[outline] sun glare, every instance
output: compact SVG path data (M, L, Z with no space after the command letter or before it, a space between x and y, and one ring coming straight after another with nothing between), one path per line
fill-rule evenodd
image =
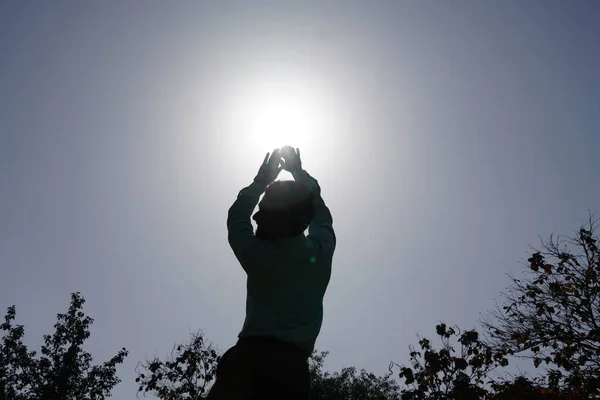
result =
M284 83L275 81L267 82L262 81L248 85L238 92L237 98L233 105L232 113L237 134L244 144L260 151L267 151L286 145L303 149L309 147L316 137L324 134L327 116L322 96L315 93L314 88L305 83L293 82Z
M304 105L296 101L292 101L289 99L273 99L259 105L251 117L248 126L248 132L253 142L257 143L260 147L265 148L278 147L288 144L294 147L304 147L311 140L310 136L314 129L310 127L312 117Z

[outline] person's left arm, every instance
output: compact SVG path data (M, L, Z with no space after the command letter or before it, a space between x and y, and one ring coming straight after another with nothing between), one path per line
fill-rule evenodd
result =
M275 149L271 154L267 153L258 173L251 184L240 191L236 200L230 208L228 212L227 224L228 232L228 241L236 257L242 265L243 268L247 271L244 261L244 256L251 247L255 238L251 221L251 215L258 202L260 197L265 191L267 186L271 184L277 177L282 169L279 165L281 160L279 149Z
M233 205L229 208L227 221L228 239L230 245L237 259L242 262L243 255L254 238L254 233L251 218L252 213L258 203L260 197L264 192L267 187L263 184L258 182L254 182L242 189L239 193Z

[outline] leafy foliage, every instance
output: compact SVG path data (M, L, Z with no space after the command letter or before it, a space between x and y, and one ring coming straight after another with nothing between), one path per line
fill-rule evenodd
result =
M178 400L198 399L205 398L215 378L216 369L221 356L219 351L206 344L202 332L193 333L189 342L174 346L170 356L165 361L155 358L138 364L136 371L138 375L136 381L139 386L138 393L150 393L161 399ZM323 365L327 352L314 352L309 361L312 386L312 400L399 400L398 384L391 378L391 373L383 377L379 377L364 370L358 371L354 367L342 369L339 373L331 373L323 371Z
M498 367L508 365L508 361L503 352L494 350L479 339L479 334L474 330L463 331L442 323L436 326L436 334L440 337L441 345L439 349L434 347L429 339L423 338L419 340L419 351L410 346L410 366L399 366L400 370L399 376L404 379L405 387L402 388L401 395L402 400L475 399L485 398L489 393L485 386L490 372Z
M122 349L108 361L98 365L92 365L92 355L83 349L83 344L90 335L90 326L94 321L82 311L85 300L78 292L71 295L70 307L66 314L58 314L53 335L44 335L40 355L29 351L23 342L24 330L23 325L13 325L16 315L15 306L9 307L4 322L0 327L3 333L0 351L0 400L19 400L23 399L34 400L102 400L110 396L110 392L120 381L116 375L116 366L122 363L127 355L127 349Z
M525 277L521 279L511 276L511 285L503 295L504 303L502 307L498 306L483 322L491 338L490 343L494 347L532 360L535 367L548 366L547 384L554 390L569 390L586 397L600 395L600 255L598 247L597 222L591 215L589 221L581 227L574 237L551 237L542 243L542 249L534 249L526 264Z
M512 380L506 380L499 382L495 382L491 385L494 391L489 400L527 400L531 399L544 400L577 400L582 398L578 392L566 389L553 388L546 386L544 377L540 377L535 379L530 379L523 376L519 376Z
M145 394L149 392L162 399L178 400L191 399L200 399L207 395L213 380L216 378L216 370L221 357L218 351L212 348L211 344L206 344L202 331L191 335L189 342L174 346L168 359L163 361L156 357L143 363L138 363L136 370L137 376L136 381L139 386L138 393L142 392Z
M23 342L24 328L22 325L13 325L16 315L16 310L14 306L8 308L3 324L0 327L3 332L2 341L0 345L0 400L10 399L19 400L26 399L27 392L26 389L28 387L30 378L28 374L31 368L31 361L35 353L29 352L26 346Z
M331 373L323 370L323 364L328 352L314 352L309 361L309 365L311 374L311 399L318 400L399 400L399 385L392 377L392 373L382 376L378 376L362 369L359 373L355 367L347 367L338 372Z

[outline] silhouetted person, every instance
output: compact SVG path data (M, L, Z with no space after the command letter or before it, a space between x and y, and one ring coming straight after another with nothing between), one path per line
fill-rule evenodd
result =
M336 243L331 214L321 197L319 183L301 168L300 152L285 146L283 154L276 148L269 159L268 153L253 183L240 191L236 200L229 210L227 222L229 244L247 275L246 317L237 343L224 354L218 366L216 381L208 395L208 400L270 399L309 400L310 384L308 361L321 328L323 315L323 298L330 279L332 259ZM274 181L283 167L293 174L294 181ZM254 234L250 217L263 192L265 194L254 217L258 228ZM308 237L304 234L308 227Z

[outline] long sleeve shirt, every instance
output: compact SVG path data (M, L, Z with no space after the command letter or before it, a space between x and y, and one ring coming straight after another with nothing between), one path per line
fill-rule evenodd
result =
M247 274L246 317L239 337L259 336L276 338L296 345L305 350L307 356L311 354L323 321L323 298L331 276L332 259L336 244L336 240L331 213L321 197L318 182L304 171L293 174L296 181L302 182L310 187L313 192L315 214L308 228L308 234L268 241L259 239L255 236L251 222L251 215L266 187L255 182L240 191L236 200L229 210L227 222L229 243L236 257Z

